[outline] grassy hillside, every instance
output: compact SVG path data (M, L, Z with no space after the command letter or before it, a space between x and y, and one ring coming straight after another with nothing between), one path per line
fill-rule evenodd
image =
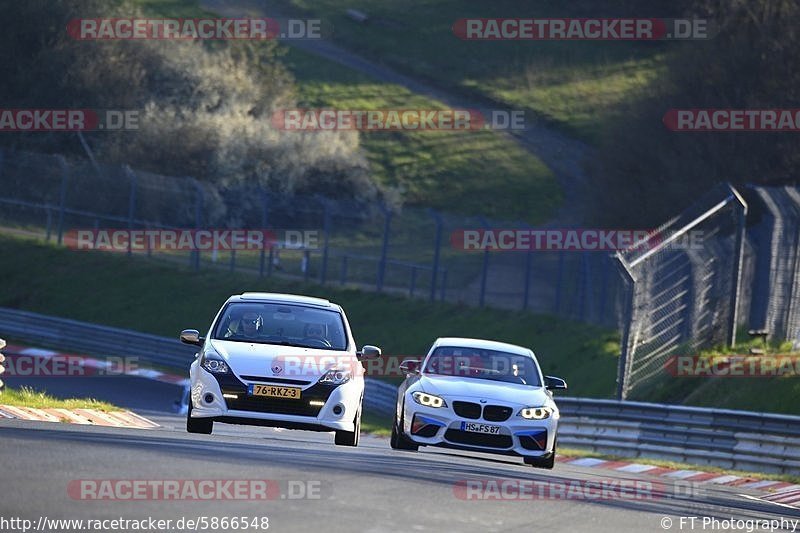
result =
M406 203L462 213L506 219L520 219L535 223L544 222L560 204L561 194L554 175L538 158L519 146L517 142L505 135L489 131L400 131L396 132L365 132L360 134L360 143L369 162L372 176L379 184L397 189ZM289 48L282 61L296 77L299 106L309 108L367 109L444 109L444 105L436 100L415 94L398 85L383 83L353 70L294 48Z
M447 0L443 1L377 2L370 0L289 0L298 12L328 20L336 30L332 38L339 43L388 63L404 71L430 79L442 85L469 92L527 110L557 124L567 131L589 141L598 140L606 123L621 113L620 105L659 79L665 56L677 43L614 42L498 41L468 41L457 38L452 31L453 22L462 18L525 17L549 18L636 17L678 17L688 2L629 2L621 1L593 2L586 0L571 2L546 1L521 3L510 0L484 2ZM364 24L347 17L346 9L357 9L371 17ZM275 3L288 8L287 2Z

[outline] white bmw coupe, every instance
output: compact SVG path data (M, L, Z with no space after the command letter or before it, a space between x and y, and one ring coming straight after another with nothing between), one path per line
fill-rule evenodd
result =
M553 468L556 454L556 437L559 415L551 390L568 388L563 379L542 375L536 356L530 349L510 344L486 340L462 338L440 338L435 341L424 361L406 360L400 365L407 377L399 387L391 441L392 449L417 450L419 446L436 446L500 454L521 456L526 464L542 468Z

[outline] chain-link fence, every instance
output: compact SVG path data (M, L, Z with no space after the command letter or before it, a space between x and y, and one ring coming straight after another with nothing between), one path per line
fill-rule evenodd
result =
M152 249L129 251L185 264L195 269L214 268L359 288L434 300L552 314L614 328L618 326L620 307L618 285L611 256L607 252L551 251L468 252L454 244L452 235L467 228L525 228L524 223L490 220L414 207L394 208L320 196L282 196L259 190L217 187L188 178L165 177L123 167L67 161L60 157L17 152L0 153L0 224L39 233L60 243L78 229L258 228L312 233L317 236L313 245L275 246L260 250L224 250L198 251Z
M800 191L794 187L749 187L746 191L746 197L751 207L752 226L750 232L754 258L751 274L752 288L751 304L749 310L749 326L770 339L791 340L797 346L800 335Z
M394 208L320 196L282 196L259 190L218 187L189 178L166 177L128 168L67 161L58 156L0 151L0 224L15 231L33 233L62 244L75 229L151 229L252 228L314 233L315 241L286 246L286 242L255 250L130 250L126 252L184 264L194 269L211 268L376 291L424 299L548 314L621 330L621 346L618 377L619 398L644 397L649 387L668 377L664 366L672 355L696 354L699 349L735 342L737 326L747 325L775 341L800 339L800 191L796 188L747 187L744 200L731 186L721 185L700 198L693 206L614 257L607 251L538 248L504 251L468 250L456 241L467 228L498 232L505 228L530 229L522 222L490 220L414 207ZM581 229L537 228L554 233Z
M727 184L712 190L681 214L668 222L629 249L616 255L626 284L625 306L618 386L618 395L622 400L642 396L659 380L666 378L666 366L670 356L694 354L701 348L735 343L747 206L740 194Z

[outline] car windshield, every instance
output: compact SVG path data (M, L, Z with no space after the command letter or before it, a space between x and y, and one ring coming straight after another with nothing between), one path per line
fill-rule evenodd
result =
M524 355L492 350L463 347L437 347L427 360L422 374L455 376L495 381L532 386L541 386L538 365L532 357Z
M327 310L298 305L275 303L231 303L225 309L215 327L213 338L232 341L271 344L338 350L347 350L347 337L342 316L338 311Z

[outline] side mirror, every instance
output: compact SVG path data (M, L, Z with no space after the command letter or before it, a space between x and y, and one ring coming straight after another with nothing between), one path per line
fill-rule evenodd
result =
M357 356L359 360L369 360L376 359L381 356L381 349L375 346L369 345L364 345L361 351L357 352Z
M546 389L549 390L567 390L567 383L562 379L557 377L549 376L545 376L544 380Z
M202 346L205 340L202 336L201 338L198 330L190 329L186 329L181 332L180 337L180 341L185 344L195 345L198 346Z
M405 360L399 365L399 369L403 372L408 376L418 374L420 370L421 361L417 360Z

